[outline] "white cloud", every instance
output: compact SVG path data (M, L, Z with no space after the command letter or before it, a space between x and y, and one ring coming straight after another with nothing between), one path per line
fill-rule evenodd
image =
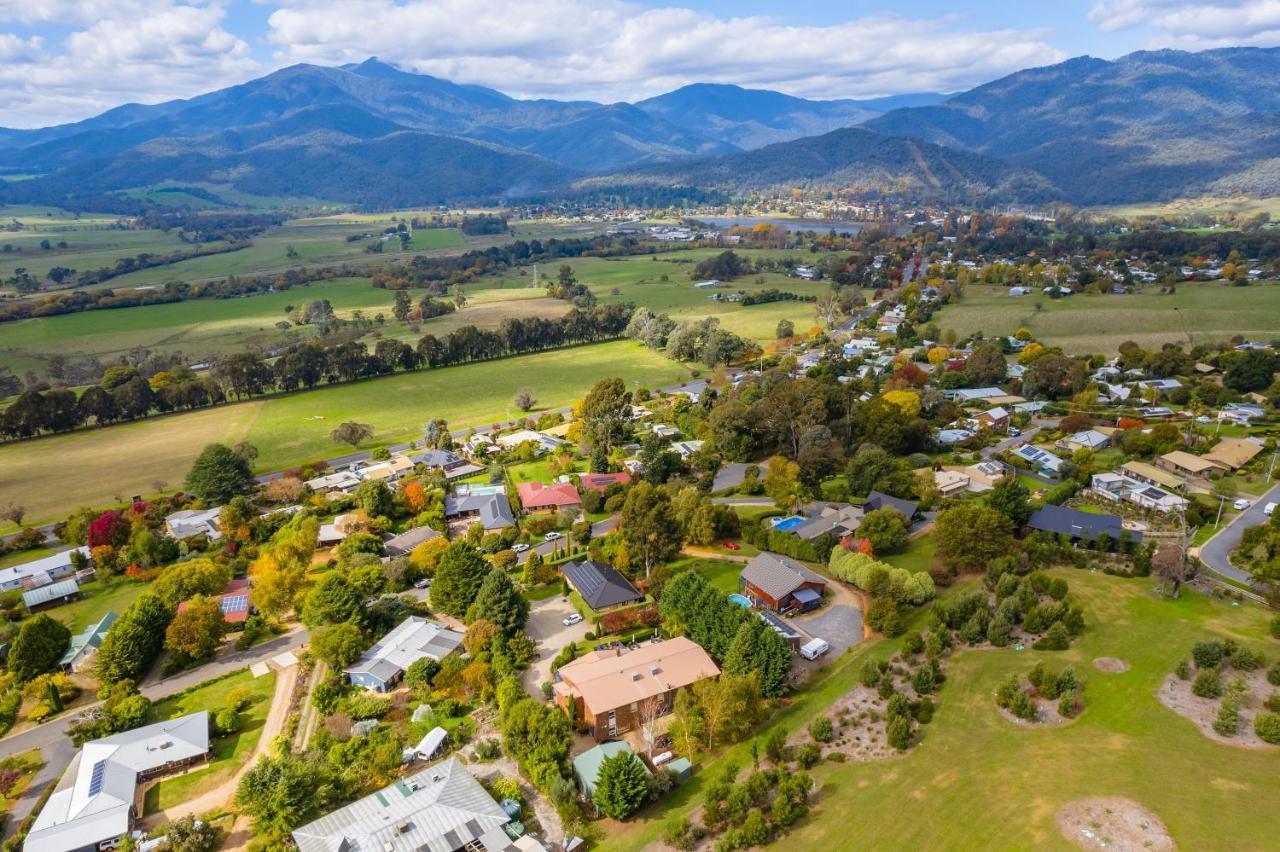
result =
M102 18L86 28L68 33L57 52L45 45L44 56L34 55L43 46L38 37L26 40L26 53L7 49L7 41L0 37L0 126L28 127L84 118L125 102L157 102L176 97L185 97L241 81L263 70L252 58L247 44L221 27L224 11L216 6L189 6L167 2L155 5L146 13Z
M579 0L359 0L355 2L312 1L280 7L269 18L269 37L280 61L350 62L374 55L417 71L495 87L517 95L635 99L690 82L728 82L775 87L798 94L820 97L874 95L929 89L949 91L964 88L1025 66L1056 61L1064 56L1046 42L1043 32L1011 31L961 32L950 19L927 21L882 14L831 26L793 26L765 17L721 18L680 7L646 8L622 2Z
M1105 33L1143 26L1153 32L1152 45L1171 46L1189 49L1201 49L1231 45L1264 46L1280 46L1280 0L1211 0L1207 2L1184 2L1180 0L1100 0L1091 8L1090 17Z
M32 62L37 60L41 55L43 39L37 36L25 39L10 33L0 33L0 63L13 62Z

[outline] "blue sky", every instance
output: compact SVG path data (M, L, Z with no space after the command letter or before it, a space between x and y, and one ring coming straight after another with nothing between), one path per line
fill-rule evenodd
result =
M868 97L917 91L959 91L1014 71L1086 53L1109 59L1137 49L1169 47L1197 50L1230 45L1280 46L1280 0L1067 0L1015 3L983 0L958 4L919 0L909 6L864 0L768 0L263 0L0 0L0 126L31 127L84 118L125 102L153 103L193 95L253 78L294 62L341 64L376 56L410 70L498 88L516 96L634 100L697 81L736 83L817 98Z

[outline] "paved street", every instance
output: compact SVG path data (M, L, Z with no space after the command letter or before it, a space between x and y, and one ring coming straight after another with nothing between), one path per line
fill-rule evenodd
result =
M1220 531L1200 548L1199 557L1204 564L1217 573L1225 577L1254 586L1255 582L1248 573L1234 566L1230 560L1230 553L1239 546L1245 529L1268 522L1263 509L1268 502L1280 502L1280 484L1278 484L1256 500L1250 508L1240 513L1231 523Z
M568 537L553 542L547 541L540 542L517 555L517 564L523 565L528 560L531 553L537 552L545 559L549 559L557 549L564 550L568 544ZM592 538L601 537L614 530L618 524L618 516L615 515L592 524Z
M1024 430L1021 435L1009 437L993 445L983 448L979 454L985 459L990 458L1002 452L1030 442L1040 430L1039 425Z

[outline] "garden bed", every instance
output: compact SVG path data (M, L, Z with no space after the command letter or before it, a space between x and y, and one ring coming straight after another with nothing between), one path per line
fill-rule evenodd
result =
M1057 824L1063 836L1070 842L1083 849L1105 849L1117 852L1158 852L1177 848L1162 821L1152 812L1135 801L1123 798L1092 797L1069 802L1058 811Z

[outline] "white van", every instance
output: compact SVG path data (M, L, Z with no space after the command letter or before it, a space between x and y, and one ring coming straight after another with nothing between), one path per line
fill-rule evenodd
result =
M800 648L799 653L805 658L809 660L816 660L830 650L830 645L824 640L820 638L814 638Z

